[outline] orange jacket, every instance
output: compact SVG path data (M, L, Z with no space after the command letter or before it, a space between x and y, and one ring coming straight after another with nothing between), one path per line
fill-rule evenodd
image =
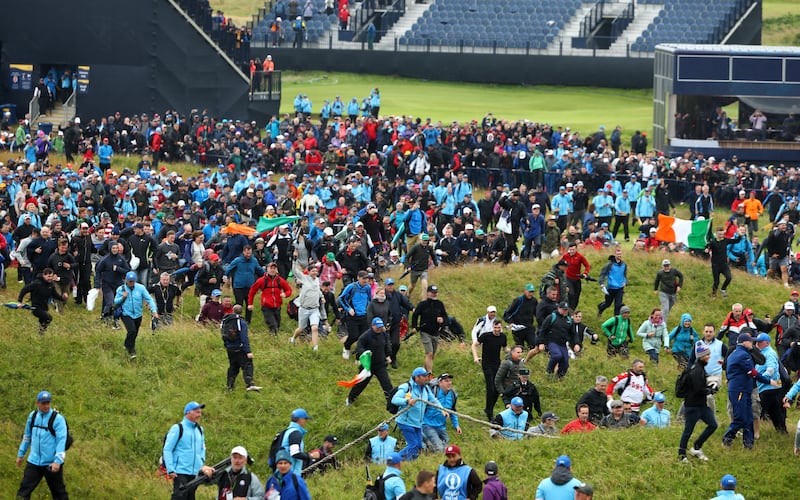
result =
M764 209L761 201L756 198L748 198L742 202L745 208L745 214L749 219L754 220L759 218L759 216L763 213Z

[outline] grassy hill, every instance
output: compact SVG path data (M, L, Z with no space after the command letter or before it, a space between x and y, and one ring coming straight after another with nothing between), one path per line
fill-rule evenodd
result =
M77 442L68 454L65 472L70 493L76 498L166 498L170 486L154 474L164 432L181 417L182 406L191 399L207 404L204 420L210 464L222 460L233 446L243 443L256 458L255 473L266 476L266 455L272 435L286 424L292 408L303 406L312 414L306 446L318 446L324 434L333 433L345 444L387 417L377 383L371 384L354 406L344 407L345 392L334 381L349 379L356 372L353 363L340 359L341 345L331 338L323 342L319 353L287 343L291 322L285 323L280 337L269 336L258 313L251 326L256 380L265 389L260 393L245 393L241 379L235 392L225 393L226 358L217 332L198 328L190 320L197 310L197 299L189 296L174 327L152 334L143 327L138 344L139 359L129 363L122 346L124 333L101 327L94 314L70 305L66 313L57 317L45 337L37 336L35 319L27 312L1 308L0 320L6 326L0 334L4 352L0 364L5 379L0 394L7 403L0 408L0 444L9 459L0 462L0 486L7 492L15 491L22 473L11 464L27 413L32 409L36 392L46 388L54 393L54 406L66 414ZM636 429L621 433L599 432L590 435L509 443L489 440L485 427L463 421L464 435L453 440L461 446L466 462L481 467L488 459L496 460L514 498L529 498L538 481L550 473L555 457L564 452L572 456L575 476L594 485L599 498L640 498L642 490L663 498L710 498L721 475L730 472L739 478L741 492L749 498L789 498L794 490L786 475L794 473L791 437L779 436L766 423L754 451L744 452L740 444L723 451L720 430L704 448L712 462L681 465L675 459L681 426L659 431ZM492 303L502 311L528 281L536 283L549 266L542 262L518 264L503 268L487 265L433 271L431 281L439 285L447 308L468 326ZM707 264L686 256L670 256L675 266L685 272L686 280L675 313L691 312L697 326L707 321L719 322L737 299L761 314L774 313L787 294L781 286L736 272L729 299L709 298L710 278ZM589 346L584 356L574 362L566 379L557 382L544 376L545 356L532 360L532 379L541 392L543 408L562 416L561 425L573 417L573 404L600 373L610 377L628 368L628 361L607 359L603 345ZM482 374L467 351L448 345L439 353L434 370L454 373L460 411L480 418L484 392ZM363 442L344 454L344 470L308 480L314 499L360 499L363 482ZM663 256L635 254L625 249L631 281L626 297L637 326L659 302L652 292L652 280ZM400 369L390 372L394 384L404 381L424 355L415 337L400 350ZM660 366L647 365L653 387L671 389L678 372L672 359L663 359ZM600 320L592 313L602 294L597 286L587 286L581 302L590 326L598 331ZM426 456L404 469L407 484L421 467L433 469L443 457ZM0 292L2 301L15 300L18 287L13 270L8 290ZM595 276L606 259L606 253L589 253ZM668 391L668 408L676 411L678 404ZM212 489L203 489L199 498L212 498ZM638 341L631 356L644 356ZM724 394L718 395L718 408L724 408ZM790 428L799 414L790 412ZM721 425L727 425L727 416L720 412Z

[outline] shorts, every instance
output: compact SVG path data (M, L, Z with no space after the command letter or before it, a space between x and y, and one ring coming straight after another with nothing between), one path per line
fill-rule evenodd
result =
M769 258L769 268L773 270L778 271L782 267L787 267L789 264L789 259L787 255L786 257L779 259Z
M435 353L438 347L438 337L430 334L426 332L420 331L420 338L426 354L429 353Z
M319 308L314 308L310 309L301 307L300 306L298 314L298 328L303 329L310 325L318 325L320 321L320 315Z
M428 280L428 272L427 270L419 272L413 270L410 274L411 285L415 285L417 281L421 278L426 281Z

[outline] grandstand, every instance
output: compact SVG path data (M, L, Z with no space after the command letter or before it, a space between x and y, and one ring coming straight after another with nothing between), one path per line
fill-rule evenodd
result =
M405 0L383 1L366 0L352 4L351 24L346 34L339 30L336 13L326 16L323 11L324 0L313 0L318 13L308 24L308 48L362 49L366 38L366 26L371 23L378 27L377 50L495 53L519 54L532 52L541 55L580 55L651 58L658 43L719 44L760 44L761 0L715 0L711 2L699 2L695 0L562 0L558 2L539 0L430 0L422 4ZM275 16L271 1L261 17L253 20L253 39L256 47L269 47L269 26ZM292 31L285 23L286 38L291 43Z

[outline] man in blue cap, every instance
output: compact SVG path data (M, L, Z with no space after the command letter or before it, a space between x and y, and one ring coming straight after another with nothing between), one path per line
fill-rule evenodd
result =
M25 467L23 477L17 493L17 498L28 499L44 476L54 499L69 499L63 477L63 466L65 458L67 439L67 426L65 418L56 411L51 409L51 394L47 391L40 391L37 396L37 408L30 413L26 422L23 437L19 447L16 462L17 467L22 467L24 455L30 450Z
M412 407L397 417L396 421L408 445L400 453L407 460L415 460L422 448L422 425L428 401L442 406L431 390L428 384L430 377L430 373L426 368L418 367L413 370L410 380L400 385L390 401L402 411L408 407Z
M769 417L777 431L782 434L787 434L786 421L786 413L783 404L784 389L772 385L758 382L756 385L763 410ZM775 350L770 346L771 338L769 334L761 332L755 340L755 346L765 358L765 363L756 365L756 370L770 380L780 381L780 368L778 356Z
M304 450L304 437L307 432L305 428L308 420L312 419L305 409L297 408L291 412L291 422L285 431L284 431L280 449L287 452L290 457L291 467L291 471L299 477L303 468L312 459L319 459L319 451L312 451L307 454Z
M739 333L736 349L727 358L726 376L728 381L728 398L732 407L733 418L729 427L723 436L722 441L723 446L730 447L738 432L741 428L744 447L751 450L754 445L754 434L752 406L753 379L763 384L768 384L777 387L779 382L770 379L759 373L756 369L751 354L754 339L747 333Z
M184 406L184 417L180 423L172 425L165 438L162 452L163 466L166 470L167 475L173 480L173 492L170 500L195 500L195 489L188 489L183 486L201 474L211 478L214 472L213 467L205 465L206 455L205 436L202 428L199 423L205 405L192 400Z
M378 435L369 439L365 454L365 458L373 463L385 463L389 455L395 451L397 439L389 435L389 425L383 422L378 428Z
M386 500L396 500L406 493L405 485L402 476L402 457L400 453L394 452L389 454L386 460L387 467L382 476L384 479L384 492Z
M556 500L560 499L573 498L574 492L574 488L583 484L582 482L574 477L571 468L571 460L569 456L562 455L557 458L554 470L549 477L541 481L537 487L535 497L536 500Z
M121 319L126 329L125 348L129 355L131 360L136 360L136 355L135 344L142 321L144 303L147 303L153 318L158 319L157 305L152 297L144 286L136 281L138 276L135 271L126 272L125 281L121 286L117 288L113 306L121 308Z
M370 329L360 335L357 345L356 354L357 358L367 351L372 352L371 366L370 370L371 374L352 387L345 404L348 406L353 403L370 382L373 376L377 377L382 388L385 400L394 388L387 372L387 366L391 361L391 342L383 321L379 316L372 319Z
M720 485L721 489L717 491L717 496L716 496L710 500L744 500L744 496L735 492L737 481L735 477L730 474L726 474L721 478Z

